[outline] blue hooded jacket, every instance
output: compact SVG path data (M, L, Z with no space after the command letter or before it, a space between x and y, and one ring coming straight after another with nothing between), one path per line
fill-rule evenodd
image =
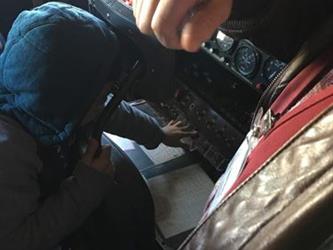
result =
M117 41L116 37L103 21L84 11L72 6L61 3L52 2L29 11L22 12L16 20L10 32L3 52L0 57L0 112L10 115L20 122L32 136L42 143L48 145L58 144L66 140L71 134L105 84L117 51Z
M3 52L0 57L0 237L0 248L13 250L52 249L62 243L65 238L78 229L106 197L121 189L114 189L110 176L102 173L81 161L77 163L73 171L64 164L65 158L59 157L57 149L64 144L88 109L103 87L109 74L117 49L116 38L104 23L88 13L69 5L58 3L49 3L33 10L23 12L14 23ZM163 133L156 120L123 101L107 122L106 127L108 132L133 139L149 147L155 147L163 140ZM129 182L134 183L139 175L126 175L124 182L127 191ZM53 158L41 151L42 147L57 155ZM120 169L124 170L125 165L113 158L113 163L122 165Z

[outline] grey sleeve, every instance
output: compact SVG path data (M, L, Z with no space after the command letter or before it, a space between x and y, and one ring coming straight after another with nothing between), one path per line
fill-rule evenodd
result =
M0 245L2 250L42 250L51 249L55 247L67 236L80 226L88 216L100 203L106 193L112 186L112 179L108 176L98 172L91 168L83 164L79 164L74 172L73 176L63 181L57 192L43 201L40 201L40 193L38 179L38 167L41 165L36 156L32 157L29 149L17 151L13 148L0 146L0 156L1 160L0 169Z
M118 108L113 114L110 118L106 126L106 132L107 132L127 138L131 139L144 146L149 149L156 148L162 141L164 136L163 132L155 118L150 116L138 109L126 103L128 102L122 101Z

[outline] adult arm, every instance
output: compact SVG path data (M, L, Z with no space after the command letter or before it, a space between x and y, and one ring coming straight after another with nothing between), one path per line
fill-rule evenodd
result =
M184 49L188 51L197 51L202 43L210 38L220 24L227 20L231 12L233 0L188 0L184 1L174 0L133 0L133 10L137 26L143 33L155 35L158 40L166 47L176 49Z

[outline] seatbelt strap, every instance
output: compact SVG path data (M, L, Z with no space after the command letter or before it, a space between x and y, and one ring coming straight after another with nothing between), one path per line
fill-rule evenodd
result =
M229 193L243 182L256 171L275 153L291 138L306 125L327 109L333 105L333 86L330 86L311 97L302 104L289 113L288 113L278 121L268 136L262 139L256 147L251 153L248 158L247 164L243 172L229 191Z
M298 100L305 95L308 90L313 87L313 85L318 82L313 81L324 72L331 65L333 56L333 48L323 54L318 58L306 67L290 82L276 99L271 106L271 110L274 116L278 116L279 117L285 113L294 105L295 105Z
M328 108L333 102L333 86L330 86L324 89L310 97L290 112L287 112L297 100L305 94L304 92L312 83L317 77L320 74L329 66L333 59L333 49L328 52L330 53L326 53L304 69L298 76L294 78L286 88L274 102L271 107L274 114L281 115L268 134L264 135L248 157L246 165L243 172L228 192L229 193L245 180L263 164L270 157L276 152L291 138L307 124L322 112Z
M280 149L287 140L297 133L300 129L318 114L321 110L325 109L326 102L315 104L313 108L309 108L305 113L298 117L299 110L306 110L310 104L307 102L321 100L328 93L329 89L320 92L320 95L313 96L306 102L301 103L299 107L287 113L288 110L296 104L299 99L305 95L317 82L317 78L328 68L333 60L333 48L319 57L301 71L286 87L272 104L270 110L276 116L280 117L270 128L254 148L249 150L249 154L243 161L240 175L234 179L233 183L228 183L229 177L226 172L215 188L206 206L206 218L218 204L227 195L246 179L263 164L265 160ZM277 134L272 132L288 121L288 126L283 126L283 130L278 130ZM234 157L237 165L243 157ZM259 120L263 119L262 114L258 116ZM290 121L293 116L297 118ZM231 173L235 171L233 167ZM231 167L229 163L228 169ZM275 135L273 138L271 134Z

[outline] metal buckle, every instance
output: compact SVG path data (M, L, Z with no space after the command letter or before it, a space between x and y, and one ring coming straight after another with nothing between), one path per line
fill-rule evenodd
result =
M252 132L252 136L256 138L260 138L262 136L267 134L273 126L276 119L271 109L270 109L264 114L263 108L261 106L258 111L256 115L253 123Z
M273 126L276 119L275 118L274 114L273 114L271 109L269 109L265 114L262 119L261 122L261 129L260 134L262 135L260 136L265 135L270 131Z

